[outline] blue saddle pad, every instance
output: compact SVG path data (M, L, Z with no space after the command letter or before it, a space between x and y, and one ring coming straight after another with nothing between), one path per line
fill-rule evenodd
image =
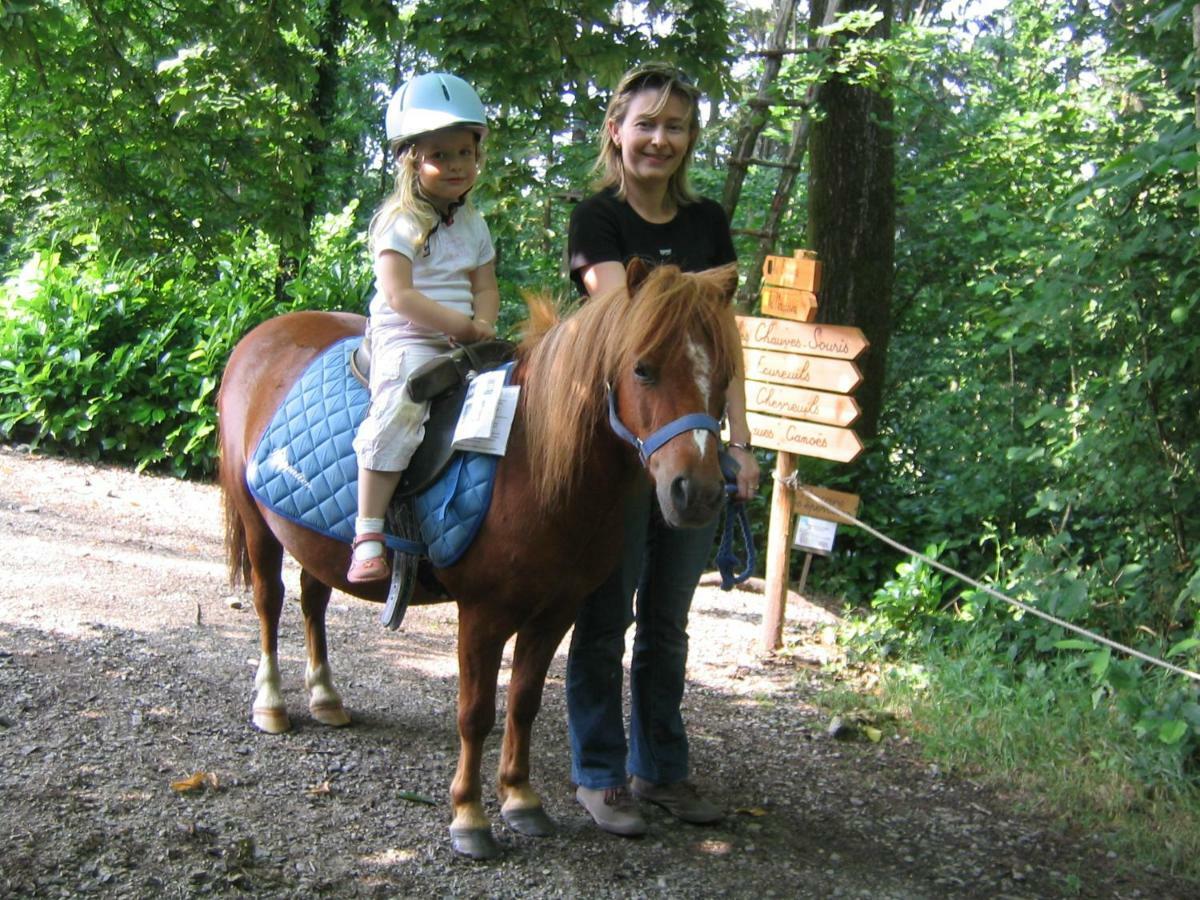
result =
M353 540L357 500L357 461L351 442L369 404L369 391L349 373L348 359L362 339L355 337L335 343L309 365L276 411L247 465L246 477L251 494L278 515L347 544ZM470 546L489 509L498 457L460 451L434 485L413 499L413 509L425 547L389 535L388 546L412 553L425 553L436 567L452 566Z

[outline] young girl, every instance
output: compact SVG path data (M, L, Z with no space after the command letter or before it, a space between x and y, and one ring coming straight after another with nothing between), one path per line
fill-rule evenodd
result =
M405 387L409 374L425 362L449 351L453 343L472 343L493 337L499 297L494 268L494 251L487 225L466 198L477 178L481 142L488 132L483 104L469 84L452 74L430 73L413 78L396 92L387 107L386 126L389 149L397 164L396 188L371 220L369 241L377 279L367 330L371 345L370 406L353 442L358 460L358 510L348 582L359 583L388 579L390 572L383 542L384 516L394 490L423 436L429 405L412 400Z

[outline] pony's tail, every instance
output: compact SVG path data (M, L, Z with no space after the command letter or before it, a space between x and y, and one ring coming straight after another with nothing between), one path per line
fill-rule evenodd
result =
M243 519L235 504L233 492L239 477L228 460L228 455L223 444L219 448L219 479L222 492L226 558L230 588L250 586L252 573Z

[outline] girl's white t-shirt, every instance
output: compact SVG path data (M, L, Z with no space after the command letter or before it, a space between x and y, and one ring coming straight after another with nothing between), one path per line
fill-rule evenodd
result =
M378 240L377 251L394 250L412 261L413 287L439 304L468 316L473 317L473 296L468 273L493 260L495 253L488 228L482 216L471 206L455 210L452 223L441 222L423 246L413 246L419 233L417 222L407 215L400 215ZM375 292L369 307L372 328L398 328L403 335L424 339L441 337L440 333L417 325L393 311L376 281Z

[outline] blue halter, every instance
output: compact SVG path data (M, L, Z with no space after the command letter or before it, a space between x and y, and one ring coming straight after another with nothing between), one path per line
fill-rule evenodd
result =
M610 426L617 435L637 450L643 465L647 463L651 455L673 438L686 432L699 429L711 432L719 437L721 429L720 423L712 416L702 413L691 413L676 419L654 432L644 440L638 438L621 422L615 403L615 391L610 388L608 392L609 421Z

